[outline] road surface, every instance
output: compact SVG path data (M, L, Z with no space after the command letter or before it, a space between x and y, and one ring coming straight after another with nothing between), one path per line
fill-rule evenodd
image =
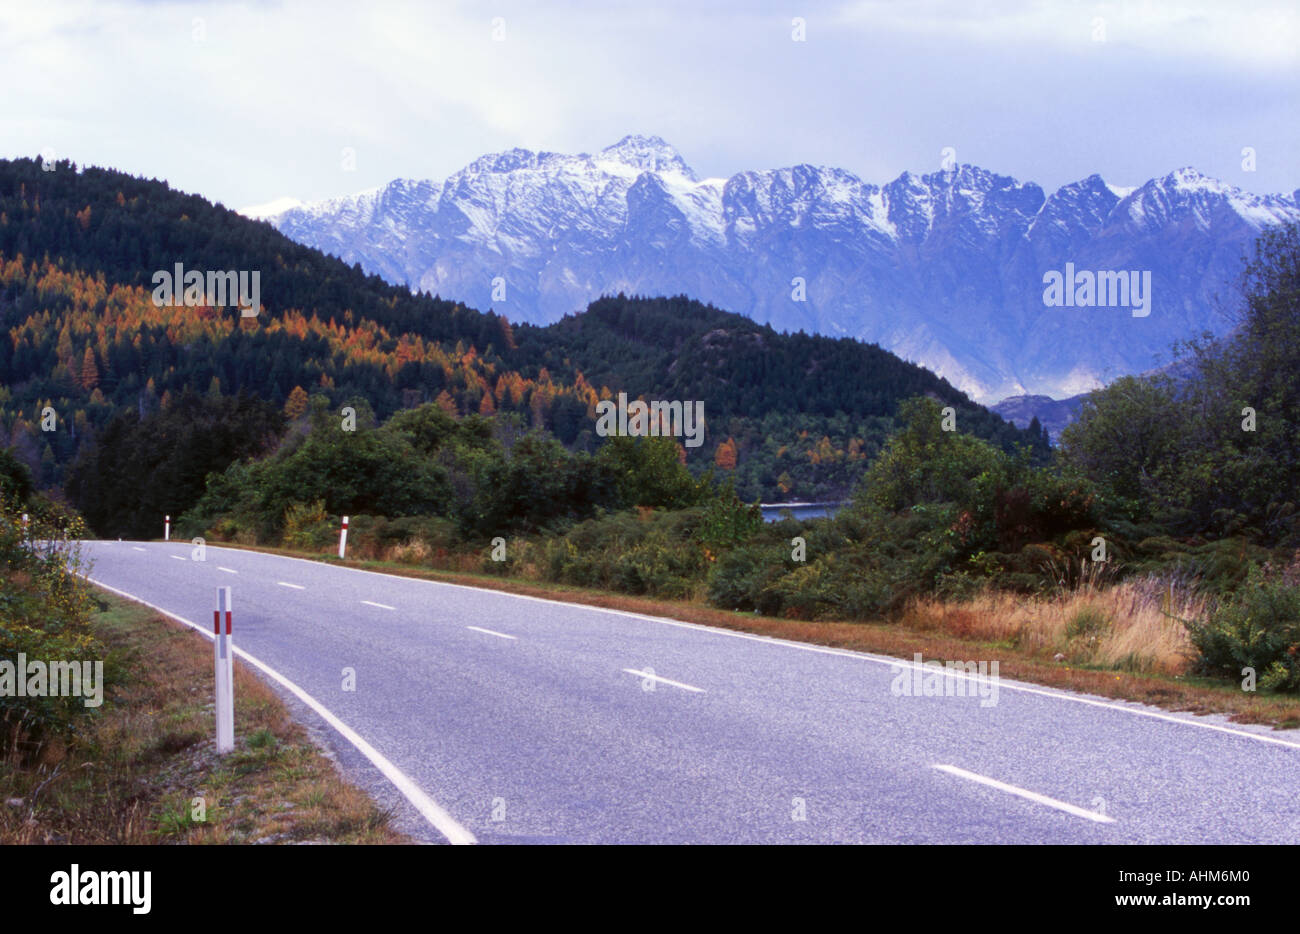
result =
M210 630L215 587L233 588L235 644L296 689L294 711L331 745L347 777L396 811L399 827L431 842L532 843L1292 843L1300 838L1300 736L1000 680L994 705L970 683L969 696L905 696L897 688L900 671L911 682L910 664L872 655L790 643L684 623L212 546L198 562L187 543L85 542L93 580Z

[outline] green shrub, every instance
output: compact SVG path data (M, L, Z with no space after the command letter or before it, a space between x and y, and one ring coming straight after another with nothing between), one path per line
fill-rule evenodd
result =
M714 552L749 541L762 529L763 523L761 511L757 505L747 505L740 500L731 487L727 486L709 500L704 509L699 525L698 536L705 547Z
M895 582L890 580L885 569L858 566L835 554L829 554L814 561L797 566L765 586L761 598L779 610L780 615L801 619L843 618L861 620L877 618L897 605Z
M707 596L711 604L722 609L752 611L773 615L781 609L782 595L767 588L790 568L789 551L775 545L750 545L736 548L717 558L707 576Z
M18 503L0 498L0 659L16 666L20 653L30 662L73 662L105 660L105 651L91 631L89 620L93 604L89 590L75 573L85 569L76 540L85 534L84 524L59 510L46 510L41 501ZM80 696L20 696L0 693L0 748L18 742L21 752L32 753L48 738L71 733L90 711ZM30 537L23 535L20 515L25 510L31 514ZM61 539L65 530L73 541L35 545L32 541ZM59 515L57 524L46 523L44 516L49 511ZM14 671L15 677L25 677L25 672Z
M615 563L614 588L627 593L650 595L673 598L685 597L693 588L692 578L698 578L701 568L699 558L693 553L682 547L669 547L659 542L647 542L623 555Z
M1162 536L1141 540L1134 548L1134 560L1131 569L1134 573L1184 577L1197 580L1203 589L1214 594L1230 594L1235 592L1245 583L1252 568L1262 565L1273 557L1269 551L1242 538L1236 538L1190 544Z
M1204 624L1189 624L1190 637L1200 653L1200 666L1203 671L1236 679L1242 677L1242 668L1253 668L1257 673L1259 686L1267 691L1300 692L1300 587L1294 577L1256 568L1249 573L1246 584L1232 597L1223 601Z
M324 499L318 499L311 504L293 503L286 508L284 515L284 523L283 542L286 547L314 551L328 547L337 537L341 526L335 525L326 511Z

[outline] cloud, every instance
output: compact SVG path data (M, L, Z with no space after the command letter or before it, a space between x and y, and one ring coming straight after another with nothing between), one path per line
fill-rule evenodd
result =
M1048 44L1063 49L1084 49L1093 42L1118 43L1141 55L1219 62L1237 68L1293 71L1297 65L1300 24L1293 0L1169 2L1080 2L1076 0L1025 0L1021 2L972 2L968 0L925 0L904 4L878 0L856 0L843 8L838 19L844 23L866 29L952 39L989 46L1020 44Z
M960 159L1052 186L1096 172L1128 185L1189 162L1215 175L1235 171L1243 145L1259 151L1259 173L1229 180L1255 190L1292 190L1299 182L1300 134L1293 116L1297 92L1296 15L1280 4L1102 3L669 2L652 4L339 2L215 3L48 0L40 4L0 5L0 80L8 90L0 124L5 156L32 155L50 146L58 155L156 177L231 205L262 203L286 195L310 201L371 188L397 177L443 178L484 153L517 146L573 152L597 150L629 133L660 134L704 176L803 162L839 165L879 183L907 170L934 171L944 146L956 146ZM807 42L791 41L792 16L807 19ZM1094 16L1106 19L1106 44L1091 41Z

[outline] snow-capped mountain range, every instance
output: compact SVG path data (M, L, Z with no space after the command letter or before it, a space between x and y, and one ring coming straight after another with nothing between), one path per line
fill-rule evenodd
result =
M1243 262L1261 228L1300 219L1300 194L1259 196L1185 168L1133 188L1119 188L1094 175L1047 194L1038 186L965 164L922 176L908 172L880 187L841 169L803 165L701 180L673 147L656 137L630 136L592 156L515 150L483 156L442 182L402 179L354 196L306 205L286 200L244 213L264 217L286 235L393 281L526 322L548 323L580 310L600 294L686 295L785 329L869 340L935 371L983 402L1026 392L1068 397L1122 375L1167 363L1172 342L1207 331L1222 333L1231 326ZM1119 307L1046 307L1043 275L1069 263L1077 270L1149 270L1152 284L1150 314L1141 318Z

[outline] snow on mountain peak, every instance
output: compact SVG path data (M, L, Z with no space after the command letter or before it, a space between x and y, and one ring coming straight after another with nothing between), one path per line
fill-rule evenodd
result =
M478 173L507 173L521 169L536 167L539 161L539 153L516 147L505 151L483 155L474 161L461 172Z
M1110 184L1095 174L1046 194L1040 186L964 163L930 174L905 173L880 186L843 169L805 164L739 172L726 179L698 179L676 150L659 137L631 135L596 153L569 154L513 149L483 156L441 182L398 179L379 190L268 215L281 232L397 282L507 314L512 320L544 323L579 310L601 293L687 294L788 330L851 335L908 355L983 399L1027 390L1070 395L1081 379L1144 369L1175 340L1217 325L1211 296L1230 291L1243 252L1261 227L1300 219L1296 195L1256 195L1186 167L1128 189ZM1088 315L1089 342L1079 342L1079 319L1043 311L1043 272L1069 262L1100 269L1152 269L1161 303L1140 331L1129 316ZM791 282L805 281L807 299L791 299ZM500 298L492 284L499 278L509 282L508 299Z
M1166 183L1182 189L1205 189L1215 191L1222 191L1230 187L1217 180L1205 175L1193 167L1186 166L1169 173L1163 180Z
M1162 225L1177 211L1186 211L1201 229L1208 230L1212 221L1212 214L1225 205L1256 230L1274 223L1300 221L1300 206L1295 199L1274 195L1260 196L1186 166L1171 172L1161 178L1151 180L1135 190L1125 203L1130 219L1141 226Z
M605 160L619 162L637 169L662 173L667 172L679 174L693 181L698 180L692 169L685 162L677 150L658 136L627 135L618 142L601 150L600 157Z

